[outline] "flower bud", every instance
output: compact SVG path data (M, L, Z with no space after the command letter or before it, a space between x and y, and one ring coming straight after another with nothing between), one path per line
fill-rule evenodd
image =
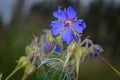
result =
M84 48L78 48L75 53L75 55L76 59L80 61L82 63L84 61L86 54L87 56L86 52L88 51L84 50Z
M19 60L17 66L17 67L21 68L27 66L30 62L26 56L22 56Z
M95 44L94 46L98 51L99 49L100 54L103 50L104 51L102 47L99 45Z
M24 73L24 74L21 80L26 80L26 78L32 74L35 70L34 64L33 66L30 62L25 68Z
M91 53L95 52L93 50L93 46L90 46L89 48L89 52Z
M47 36L48 42L53 42L53 40L54 40L52 35L51 32L48 32Z
M72 60L70 60L70 66L73 67L75 66L75 62L72 58Z
M89 49L90 53L92 53L95 57L99 55L103 50L101 46L96 44L96 45L91 46Z
M56 43L55 51L59 53L61 52L61 46L57 44Z
M35 66L30 63L31 64L28 64L25 68L24 75L28 75L27 76L34 72L35 70Z
M89 48L82 47L84 48L82 48L83 50L83 55L85 56L89 54Z
M78 36L79 38L78 34L74 34L73 37L73 38L75 41L78 40Z
M50 51L53 47L53 43L49 42L46 42L44 46L45 51Z
M55 36L55 40L57 44L62 45L62 43L61 36L59 35L57 36Z
M76 52L75 53L75 57L80 59L82 57L83 53L83 49L81 48L77 48Z
M47 40L45 44L44 45L44 50L49 52L54 46L54 44L53 40L54 40L52 35L51 32L48 32L47 36Z
M27 46L25 50L25 52L27 56L33 54L34 52L31 46Z
M74 53L75 52L77 47L77 44L74 40L73 43L72 41L68 47L69 54L70 53Z

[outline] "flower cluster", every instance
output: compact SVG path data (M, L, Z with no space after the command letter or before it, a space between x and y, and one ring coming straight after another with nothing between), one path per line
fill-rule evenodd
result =
M17 71L22 68L24 68L24 74L22 78L22 80L25 80L26 77L30 75L35 71L39 69L38 73L39 71L44 71L40 69L44 69L39 67L43 66L46 67L45 73L48 74L49 72L50 71L54 69L52 68L61 69L62 66L63 72L61 72L66 74L69 73L70 70L67 71L67 68L70 67L74 70L71 72L76 74L75 75L72 79L70 75L64 77L68 80L78 80L79 70L79 64L83 62L88 55L89 58L91 54L95 57L100 55L100 54L103 50L101 46L97 44L93 44L92 39L91 41L88 37L83 40L82 38L81 40L81 35L86 27L84 20L80 19L77 20L77 13L72 6L70 6L67 8L61 9L61 6L58 6L58 10L54 12L53 11L53 16L58 19L50 23L51 29L50 31L47 31L47 33L45 36L41 36L40 41L39 38L35 36L34 39L30 45L26 47L26 56L24 56L19 59L17 67L14 70L6 79L7 80ZM63 80L62 76L61 76L59 80ZM42 76L43 76L42 72L41 72ZM46 69L51 68L48 70ZM53 74L56 74L56 70L55 73ZM59 69L58 71L60 71ZM45 77L44 79L46 79ZM53 80L52 78L51 80ZM57 53L59 54L56 54ZM50 75L51 77L51 74Z
M86 28L86 24L85 24L84 20L80 19L77 20L77 13L74 9L74 8L70 6L66 9L65 7L62 11L61 8L61 6L58 6L58 10L54 12L53 11L53 15L56 19L57 17L57 20L51 22L50 26L52 27L50 32L48 33L47 38L47 42L46 42L44 47L46 52L47 50L48 52L53 51L58 52L63 54L66 53L64 59L65 57L65 59L64 63L63 68L67 68L66 67L71 65L75 65L76 68L77 78L76 80L78 79L79 67L79 63L82 63L87 55L88 57L89 58L91 54L95 57L99 55L100 55L100 54L103 50L101 46L97 44L93 44L92 40L91 40L87 38L82 41L81 40L81 34L82 34L84 29ZM70 63L71 61L75 63Z
M21 57L18 61L18 65L16 67L13 71L5 80L8 80L14 73L20 69L24 68L24 74L22 78L22 80L24 80L35 71L36 80L46 80L45 79L49 80L50 77L50 80L58 80L53 78L53 76L57 76L55 75L61 74L61 76L59 75L59 80L64 80L62 79L71 80L78 80L79 70L79 65L84 61L86 57L90 57L92 55L95 57L100 55L100 54L103 50L101 46L97 44L93 44L92 39L91 41L88 37L84 39L81 39L81 38L83 31L86 27L84 20L80 19L77 20L77 13L72 6L70 6L67 8L61 9L61 6L58 6L58 10L54 12L53 11L53 16L58 19L54 21L50 22L51 30L47 31L47 35L43 35L39 38L35 36L34 35L34 39L31 44L26 47L26 56ZM51 73L53 73L52 77L51 78ZM66 75L62 76L62 73ZM42 77L44 76L46 77L43 79ZM55 69L55 71L51 71L54 69ZM70 71L71 69L73 71L71 72ZM71 74L67 75L69 74L68 73L73 73ZM74 77L71 75L75 75ZM37 75L40 74L42 75ZM36 79L39 78L41 79ZM70 70L69 69L70 66ZM43 75L44 73L45 75ZM56 54L57 53L59 54ZM38 70L40 71L37 71Z
M77 20L77 10L76 12L72 6L67 7L69 8L64 8L62 11L61 6L58 6L58 10L54 12L53 11L53 15L56 19L57 17L57 20L51 22L50 25L52 27L50 32L48 32L47 36L47 40L44 46L45 51L49 51L48 52L54 49L54 51L59 52L59 53L64 51L66 51L62 49L68 49L71 44L73 46L75 43L77 47L76 46L74 52L71 53L77 54L81 51L78 49L82 49L82 53L80 57L81 61L82 62L86 56L90 57L91 52L95 57L98 56L101 51L103 51L102 47L99 45L94 45L90 39L85 39L85 40L81 42L80 39L81 41L81 34L82 34L84 29L86 28L86 24L85 24L84 20L80 19ZM67 44L68 48L65 47L65 44ZM85 46L82 45L86 44L85 45ZM92 46L87 46L90 45ZM79 52L76 51L78 50Z

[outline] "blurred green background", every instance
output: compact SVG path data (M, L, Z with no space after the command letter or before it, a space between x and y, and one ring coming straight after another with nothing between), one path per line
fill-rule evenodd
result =
M103 47L104 51L102 54L110 63L120 71L120 20L120 0L51 0L15 0L17 1L11 0L0 0L0 71L3 75L3 79L13 70L16 65L16 60L18 60L21 56L25 55L25 47L30 44L33 38L33 35L37 35L39 36L44 32L41 32L45 29L50 29L49 23L53 20L55 20L51 13L56 10L57 10L57 6L60 5L64 8L65 7L69 7L67 6L72 5L78 12L78 18L80 18L84 19L87 25L87 27L84 31L83 35L83 39L89 35L90 37L93 41L95 43L101 44L102 48ZM84 63L81 65L80 70L80 77L79 75L80 80L120 80L120 79L99 57L95 58L86 59ZM11 80L19 80L22 75L22 70L15 74Z

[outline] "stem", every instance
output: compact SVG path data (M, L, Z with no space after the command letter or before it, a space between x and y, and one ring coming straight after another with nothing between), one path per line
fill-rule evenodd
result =
M47 59L44 61L39 65L38 65L37 69L38 69L44 64L51 61L52 60L56 60L62 62L60 63L64 63L62 59L57 58L53 58L51 59Z
M66 59L64 63L62 71L58 79L59 80L60 80L61 76L62 78L62 73L64 72L65 68L66 67L70 57L72 53L70 53L68 52L66 56Z
M86 37L80 44L79 47L80 47L84 44L90 39L88 39L89 37L90 36Z
M36 59L36 53L33 58L32 63L34 66Z
M56 47L54 46L53 48L47 56L49 56L54 53Z
M61 64L58 64L58 69L56 69L54 73L53 72L51 80L54 80L54 78L56 75L57 73L57 76L61 74L59 73L61 68ZM52 68L55 69L56 65L55 67ZM57 79L58 79L58 78L57 77Z
M77 58L76 65L76 80L78 80L79 70L80 60L81 59Z
M120 72L113 66L102 56L100 56L101 58L112 70L120 77Z
M2 80L2 73L0 73L0 80Z
M26 75L24 74L21 80L25 80L26 79Z
M7 80L17 72L20 68L21 67L16 67L7 77L5 80Z
M65 57L67 57L64 64L63 68L64 68L66 67L68 62L71 55L71 53L67 53L67 56ZM63 69L63 70L64 70L65 69Z

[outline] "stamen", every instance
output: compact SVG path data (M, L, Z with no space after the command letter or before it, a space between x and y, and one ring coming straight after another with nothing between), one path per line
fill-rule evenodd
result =
M72 21L70 20L66 20L65 23L65 27L71 27L72 25Z

